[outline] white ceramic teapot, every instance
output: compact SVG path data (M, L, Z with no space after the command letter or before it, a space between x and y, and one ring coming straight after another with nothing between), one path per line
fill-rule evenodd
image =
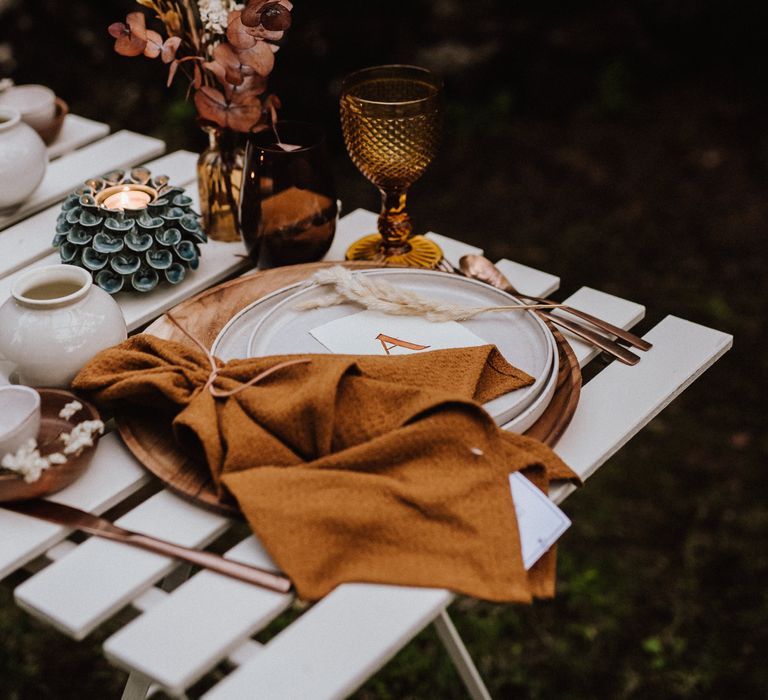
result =
M15 207L29 197L39 185L43 178L47 167L47 153L45 145L40 137L32 128L22 121L19 112L9 108L0 107L0 214Z
M70 265L58 264L32 269L21 275L12 288L12 296L0 308L0 356L13 363L18 380L24 384L41 387L67 387L83 365L102 349L121 342L127 337L125 321L120 308L111 296L93 284L90 273L85 269Z

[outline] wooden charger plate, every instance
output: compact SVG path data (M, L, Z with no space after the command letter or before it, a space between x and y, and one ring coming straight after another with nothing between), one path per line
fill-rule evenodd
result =
M171 417L160 413L153 414L145 408L117 412L115 417L119 431L128 448L146 468L178 494L221 513L238 516L239 511L234 501L219 498L207 467L191 459L177 447L172 432ZM232 316L254 301L280 288L306 279L318 269L339 264L355 269L368 269L382 266L362 262L318 262L258 271L221 284L183 302L173 309L174 318L189 332L209 347ZM534 437L551 446L555 444L569 423L578 403L581 385L581 374L578 362L570 346L560 333L550 326L556 340L559 354L559 371L554 397L543 414L525 434ZM192 346L192 342L163 315L144 332Z

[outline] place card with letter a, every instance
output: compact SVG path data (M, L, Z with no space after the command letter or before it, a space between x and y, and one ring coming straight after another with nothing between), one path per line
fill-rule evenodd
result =
M486 341L455 321L441 322L431 322L417 316L398 316L367 310L331 321L309 331L315 338L333 353L363 355L396 355L433 350L486 345Z

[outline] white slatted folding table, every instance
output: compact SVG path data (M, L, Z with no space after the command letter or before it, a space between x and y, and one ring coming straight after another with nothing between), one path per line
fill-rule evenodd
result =
M187 568L168 558L94 537L75 544L68 529L0 509L0 578L22 567L35 572L14 590L20 606L78 641L129 605L140 614L105 641L104 652L111 661L130 672L124 698L143 698L151 686L179 696L222 661L230 672L204 695L212 700L251 698L257 688L259 698L340 698L354 691L428 624L432 622L473 698L489 696L446 611L454 596L446 590L346 583L312 606L264 645L252 637L292 604L292 596L274 593L203 570L185 580ZM731 336L669 315L645 336L654 346L635 368L612 362L583 387L578 409L555 450L585 480L730 347ZM19 272L59 259L50 244L61 199L87 178L114 169L145 163L155 173L165 173L195 196L195 154L182 151L163 156L164 143L126 130L109 135L106 126L69 114L59 139L48 151L52 162L40 189L12 215L0 218L0 300L6 299ZM144 489L153 480L112 432L101 438L91 465L82 478L51 499L99 514L132 497L135 502L117 524L191 547L204 547L231 528L232 522L183 500L164 489ZM199 269L178 286L164 288L145 296L122 295L119 299L129 329L134 332L181 301L246 269L241 245L211 242L205 246ZM644 307L585 286L565 301L628 329L644 317ZM342 218L327 260L341 260L348 244L375 226L375 215L359 209ZM499 267L528 293L545 296L558 289L558 277L503 259ZM225 556L265 567L273 567L271 559L252 535L234 545ZM480 250L437 234L430 234L441 246L453 265L461 255ZM597 350L570 337L582 368L595 358ZM551 497L560 503L573 489L559 486Z

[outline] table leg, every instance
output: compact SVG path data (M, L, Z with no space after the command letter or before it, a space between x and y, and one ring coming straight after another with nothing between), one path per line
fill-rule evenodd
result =
M439 637L473 700L492 700L490 695L473 661L447 612L443 610L433 622Z
M192 569L192 565L187 563L183 563L179 565L166 576L163 579L160 585L161 589L167 592L170 592L183 583L189 578Z
M151 685L151 680L142 674L132 671L129 675L127 682L120 700L145 700Z

